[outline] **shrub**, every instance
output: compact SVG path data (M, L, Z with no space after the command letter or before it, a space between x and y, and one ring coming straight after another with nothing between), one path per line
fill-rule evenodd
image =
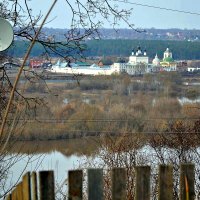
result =
M185 96L188 98L193 99L198 98L198 97L200 94L198 90L193 88L194 89L190 89L186 91Z

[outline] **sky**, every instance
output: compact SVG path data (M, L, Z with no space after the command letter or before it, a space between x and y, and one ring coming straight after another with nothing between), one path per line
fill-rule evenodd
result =
M134 24L134 28L163 28L161 29L170 28L193 29L200 29L200 11L199 0L189 0L191 1L185 0L138 0L140 1L132 0L125 0L130 3L125 3L109 0L112 4L118 4L120 8L128 9L132 8L133 10L128 23ZM50 21L44 26L55 28L70 28L71 17L72 17L70 9L65 0L58 0L52 12L47 21ZM35 0L29 3L33 11L33 13L37 14L41 11L45 14L53 1L45 0ZM199 13L199 15L189 14L169 11L152 8L130 4L135 3L146 4L152 6L161 7L171 9L184 11L196 13ZM101 25L106 28L112 28L105 20L101 19L104 23ZM123 22L121 22L118 28L127 28L128 26ZM70 0L71 2L75 0ZM124 1L120 0L118 1Z

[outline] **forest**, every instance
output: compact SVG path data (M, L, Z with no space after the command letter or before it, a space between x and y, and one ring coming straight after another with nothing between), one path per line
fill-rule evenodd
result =
M121 56L125 57L130 55L132 50L137 48L140 45L143 50L145 49L147 50L147 54L150 58L154 58L156 53L160 59L163 57L163 53L167 47L171 49L173 53L174 60L196 60L200 59L200 42L178 41L174 41L152 40L123 40L125 39L114 40L108 39L110 40L90 40L83 42L83 49L82 56L87 57L102 56L106 55L107 56ZM18 57L23 57L30 42L24 41L15 41L10 49L6 53L11 56ZM33 49L31 53L31 57L35 57L42 56L45 51L41 44L36 44ZM50 56L55 57L56 55L51 53ZM73 55L77 55L75 51ZM68 55L63 54L64 57Z

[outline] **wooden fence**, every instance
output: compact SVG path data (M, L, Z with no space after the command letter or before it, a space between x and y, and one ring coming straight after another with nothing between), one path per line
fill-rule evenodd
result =
M35 172L29 172L24 175L21 181L6 198L6 200L55 200L54 171L39 171L38 176ZM180 197L181 200L195 200L194 181L195 183L194 164L181 164L180 169L180 183L179 187ZM166 165L160 165L159 168L158 193L158 200L173 200L173 167ZM136 177L135 200L150 200L150 172L151 168L148 166L138 166L135 168L136 172ZM88 169L88 200L103 200L103 169ZM112 171L112 200L126 200L126 188L127 174L125 168L113 168ZM81 200L83 197L82 193L83 187L83 171L81 170L68 171L68 200ZM39 183L38 181L38 177L39 175Z

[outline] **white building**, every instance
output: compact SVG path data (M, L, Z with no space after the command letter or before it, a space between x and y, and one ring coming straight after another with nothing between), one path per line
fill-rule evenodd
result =
M113 63L113 65L111 67L113 70L115 74L117 74L121 73L126 72L126 64L128 63Z
M114 63L112 66L116 72L120 73L125 72L129 74L130 75L140 75L146 73L148 70L149 59L147 55L146 51L145 49L143 53L140 47L139 46L135 53L133 49L131 56L129 56L129 60L128 63Z
M153 59L152 63L149 63L149 58L147 55L147 53L145 49L143 53L140 47L139 46L137 50L135 53L133 49L131 56L129 56L129 61L126 63L114 63L111 67L116 73L120 73L125 72L129 74L130 75L142 75L142 74L155 72L162 71L176 71L177 65L177 63L173 60L172 56L172 52L171 52L168 47L165 52L163 54L163 59L161 60L159 59L157 54L156 54L154 59Z
M187 70L189 72L193 72L200 71L200 67L188 67Z
M143 52L139 46L136 51L137 52L132 51L131 55L129 57L129 61L126 63L114 63L113 65L109 66L105 66L101 67L95 64L88 66L83 66L79 64L73 63L61 62L59 61L54 65L52 67L49 71L56 73L76 74L87 75L108 75L124 73L124 72L130 75L142 75L148 73L156 72L161 71L176 71L176 69L177 63L173 60L172 56L172 52L167 48L165 52L164 51L163 59L164 60L160 61L157 55L156 53L156 55L152 62L153 63L149 63L149 58L145 49Z
M111 75L115 73L114 69L109 66L105 67L101 67L97 66L99 65L93 64L89 66L81 66L75 63L71 63L63 62L58 61L55 65L52 65L52 67L49 71L48 69L47 71L55 73L71 74L76 75L94 75L92 76L101 75Z
M135 64L142 63L147 64L149 63L149 59L147 55L146 50L145 49L143 53L141 49L139 46L136 52L133 51L135 50L132 50L132 54L129 58L129 60L128 64L133 65L137 65Z

